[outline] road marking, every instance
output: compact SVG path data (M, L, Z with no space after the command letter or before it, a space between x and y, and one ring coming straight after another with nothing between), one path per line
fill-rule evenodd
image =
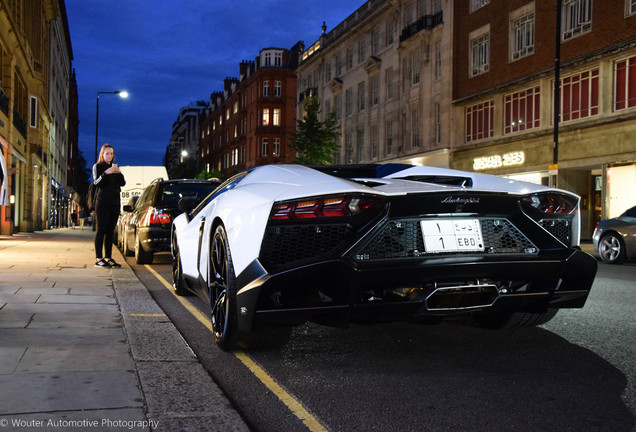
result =
M166 317L166 314L158 314L140 313L132 313L128 315L130 316L139 317Z
M250 357L245 353L241 351L234 351L233 354L239 360L271 391L288 407L293 414L307 426L310 431L315 432L327 432L327 430L313 415L308 412L300 402L285 390L260 366ZM161 275L148 265L144 265L174 296L189 312L211 332L213 332L210 319L199 311L195 306L184 298L175 294L172 284L165 280Z

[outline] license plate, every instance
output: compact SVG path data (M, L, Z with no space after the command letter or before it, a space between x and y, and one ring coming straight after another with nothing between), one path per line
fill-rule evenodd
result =
M484 244L481 231L480 222L478 219L428 219L420 221L424 241L425 251L429 253L455 252L478 251L484 251Z

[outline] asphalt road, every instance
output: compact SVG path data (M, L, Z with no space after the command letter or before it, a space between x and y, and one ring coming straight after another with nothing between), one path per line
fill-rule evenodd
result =
M436 326L396 323L335 329L309 324L296 328L289 344L279 350L247 353L265 372L265 382L271 377L282 389L283 395L264 384L237 355L221 351L213 344L211 334L145 266L138 266L129 257L129 263L183 335L208 371L255 431L300 431L304 430L371 431L633 431L636 412L636 320L636 265L611 266L601 263L592 292L584 309L561 310L552 321L541 327L521 330L494 331L478 328L469 321L445 322ZM287 397L296 401L316 420L307 427L300 415L280 400ZM157 255L152 268L170 282L169 255ZM195 309L207 314L208 307L197 297L186 297Z

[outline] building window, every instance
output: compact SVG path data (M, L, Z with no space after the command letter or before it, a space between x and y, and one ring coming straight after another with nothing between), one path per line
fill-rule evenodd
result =
M358 84L358 112L363 111L365 108L365 101L366 97L365 92L365 84L366 83L362 82Z
M562 40L564 41L590 31L592 23L592 0L563 0L562 11Z
M353 67L353 47L349 47L346 52L347 56L346 60L347 62L347 70L351 70Z
M440 145L441 141L441 104L437 103L435 105L435 143Z
M471 72L470 76L475 76L487 72L489 69L489 31L484 32L477 32L480 33L470 40L471 47L470 52Z
M353 96L352 89L347 89L345 93L345 116L348 117L352 115L352 102Z
M371 36L372 48L372 52L371 54L375 56L379 53L380 34L379 30L374 30L376 31L373 31Z
M264 108L262 114L262 126L269 126L270 122L270 112L268 108Z
M336 65L336 76L338 77L342 75L342 59L340 54L339 53L336 57L335 63Z
M269 96L270 88L269 90L270 85L269 81L264 81L263 84L263 90L262 94L264 97Z
M280 138L274 138L273 141L273 156L278 157L280 156L281 146L281 142Z
M636 14L636 0L626 0L626 17L631 15Z
M414 85L420 83L420 53L418 49L411 54L411 83Z
M470 106L466 108L465 116L466 134L466 142L470 142L492 137L493 133L494 103L492 100Z
M273 109L273 117L272 122L273 120L273 126L280 126L281 124L281 110L280 108L277 108Z
M325 66L325 83L329 83L330 82L332 78L331 64L329 61Z
M342 116L342 107L341 96L342 95L338 94L334 96L335 113L336 121L340 121L340 120Z
M279 97L281 97L282 93L282 82L280 81L275 81L274 84L274 96Z
M364 129L358 129L357 132L357 138L356 142L357 146L356 152L357 162L362 162L364 159Z
M532 88L504 95L504 134L519 132L540 127L540 87L537 86Z
M534 52L535 30L535 24L534 11L512 20L511 25L511 60L513 61L531 54Z
M385 45L387 47L393 44L394 40L395 26L395 22L391 19L387 22L386 26Z
M376 75L372 77L371 82L371 106L374 106L378 104L379 100L379 77L380 76Z
M238 113L239 107L239 102L237 101L235 101L233 108L233 112L234 114Z
M261 144L262 143L261 155L264 156L268 156L268 138L262 138Z
M366 41L367 40L363 39L359 41L358 48L358 63L362 63L366 58Z
M385 137L386 153L387 155L391 155L393 150L392 145L393 132L392 131L392 121L387 121L385 124Z
M230 110L228 107L226 110L226 120L229 120L230 118Z
M267 52L265 53L264 54L264 66L271 66L271 52Z
M386 93L386 99L390 101L393 97L393 69L389 67L386 71L385 77Z
M370 139L371 141L371 158L375 160L378 156L378 129L377 125L373 125L372 124L370 133L371 133Z
M560 120L564 122L597 115L599 111L599 69L595 69L590 71L586 71L580 74L567 77L561 80L561 103Z
M345 163L351 164L353 162L352 151L353 153L352 144L352 136L350 131L346 131L345 134Z
M614 109L619 110L636 106L636 57L631 57L631 58L616 62L615 64L614 91Z
M411 147L414 148L418 147L420 145L419 130L419 110L414 108L411 112Z
M435 78L437 79L441 78L442 72L442 56L441 41L437 41L435 45Z
M470 7L470 11L473 12L481 8L490 3L490 0L471 0Z
M277 67L281 67L282 65L282 53L280 52L276 52L274 55L274 65Z
M324 101L326 118L327 117L330 117L332 110L332 106L331 101L332 100L328 99Z

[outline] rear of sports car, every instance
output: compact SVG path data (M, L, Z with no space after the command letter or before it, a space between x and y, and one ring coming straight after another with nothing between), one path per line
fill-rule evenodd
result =
M577 196L556 190L544 189L527 194L470 189L462 185L446 184L431 191L387 193L386 183L369 181L364 193L329 194L275 202L270 215L258 259L238 276L239 292L237 297L240 328L250 331L263 325L290 325L310 321L339 326L347 323L409 319L433 321L470 314L486 326L498 326L516 313L528 318L528 325L547 321L558 308L578 308L584 305L596 273L597 261L579 249L579 200Z

